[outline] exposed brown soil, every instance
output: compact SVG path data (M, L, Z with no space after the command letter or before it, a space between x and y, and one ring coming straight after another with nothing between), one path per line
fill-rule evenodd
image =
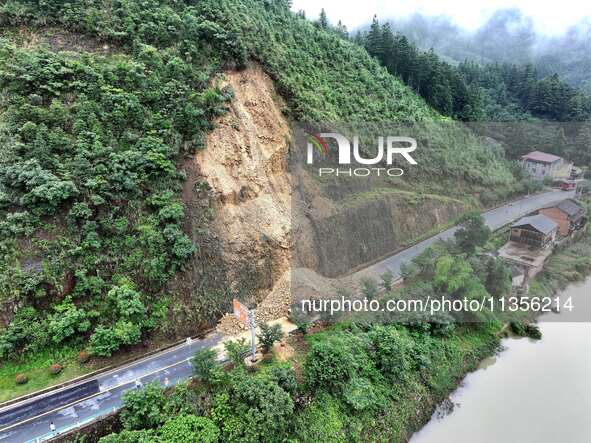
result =
M179 297L186 309L177 311L171 322L179 334L183 328L203 327L205 322L221 318L217 330L232 336L246 329L231 313L231 298L236 297L246 304L256 305L258 322L288 316L292 291L297 290L299 295L317 297L333 295L340 286L355 292L360 278L366 276L377 278L369 269L350 274L384 255L405 246L408 239L416 238L436 225L445 223L462 211L462 202L390 189L385 192L374 192L375 186L368 182L366 191L347 195L328 195L316 180L288 163L293 132L283 111L286 105L276 93L272 80L259 65L254 64L241 71L229 71L215 81L220 87L229 86L235 93L228 112L217 120L215 129L208 134L205 148L184 162L183 168L188 177L182 193L188 216L185 228L199 247L195 260L171 284L170 291ZM329 187L338 194L338 183Z

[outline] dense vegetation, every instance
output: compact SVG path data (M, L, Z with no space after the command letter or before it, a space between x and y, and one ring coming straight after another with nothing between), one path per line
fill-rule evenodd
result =
M442 59L432 50L422 51L403 34L394 34L389 23L381 25L375 16L368 31L356 34L355 40L362 45L392 73L399 77L441 113L461 120L478 121L505 121L530 120L537 118L560 121L579 121L588 119L591 114L591 99L582 92L562 81L556 73L541 77L532 64L520 65L513 63L482 65L476 62L464 60L457 66Z
M4 358L53 346L89 342L89 349L98 356L109 356L121 346L138 343L144 331L156 328L167 317L167 298L157 297L169 278L183 266L197 248L182 231L185 210L178 196L184 177L176 170L180 157L202 147L204 133L212 128L211 120L222 113L232 93L208 84L224 58L198 38L180 43L177 32L171 32L169 7L155 2L147 10L134 2L121 3L117 14L106 16L103 24L92 20L102 3L85 10L86 3L25 5L11 2L3 4L1 19L4 25L42 22L59 23L72 30L86 30L85 20L101 27L102 36L122 48L116 54L100 56L91 52L59 53L40 47L20 48L3 39L0 44L0 82L2 89L0 184L1 245L3 259L0 265L0 293L3 301L19 308L9 327L0 334L0 356ZM186 15L185 26L190 25L190 15Z
M488 119L498 121L530 120L535 117L547 120L562 121L582 121L588 119L591 115L591 99L579 90L570 86L559 78L558 74L554 74L544 77L540 76L535 67L530 64L520 66L515 64L494 64L480 65L474 62L464 61L458 65L458 70L468 85L478 88L483 94L484 115Z
M31 51L17 48L5 42L0 49L0 79L5 107L2 116L0 179L2 220L2 293L6 300L13 297L22 305L9 329L0 338L0 354L6 356L18 350L31 351L50 344L57 345L90 332L91 347L99 355L109 355L121 345L137 342L143 330L153 328L162 308L155 306L147 316L148 295L156 293L193 253L195 247L181 230L185 210L176 195L183 178L176 170L176 161L182 151L198 145L202 132L210 126L209 119L221 112L228 95L206 86L204 77L172 52L157 52L147 46L138 47L137 59L126 56L107 58L92 56L74 57L42 50ZM48 295L60 301L48 309ZM31 242L23 252L21 236ZM39 314L45 308L47 316L40 322Z
M150 0L140 3L129 0L108 1L34 2L13 0L2 3L0 15L4 38L0 44L0 77L2 109L0 116L0 219L2 260L0 264L0 298L14 314L9 326L0 333L0 356L5 359L51 347L85 347L97 356L109 356L121 347L137 343L150 331L164 328L176 301L174 294L165 295L167 281L189 261L198 247L182 231L185 210L179 194L184 178L178 167L183 157L203 147L204 135L231 98L231 91L218 89L212 80L223 68L244 66L249 59L259 60L275 80L279 91L287 100L291 118L306 121L373 121L406 122L443 119L377 62L361 47L290 12L285 2L256 0L183 2ZM527 189L515 180L500 151L487 148L465 130L442 128L432 149L421 153L422 169L409 178L409 186L438 186L437 192L463 194L469 187L474 193L495 188L494 201ZM52 45L51 32L65 39L82 36L82 48L73 44L71 52L56 52ZM199 326L212 322L223 307L217 306L200 308ZM28 26L36 44L25 44L19 34L21 27Z
M450 61L460 62L471 60L485 64L494 63L505 63L522 65L533 64L543 77L556 73L571 86L584 90L587 94L591 93L591 79L589 75L591 71L591 38L591 28L588 21L583 19L557 35L545 35L536 28L532 19L516 8L498 9L477 30L469 31L455 24L449 16L426 16L419 13L407 17L387 18L393 29L398 30L421 48L427 50L433 47L436 52Z
M276 361L260 364L256 372L247 372L242 365L227 373L219 372L216 377L177 386L172 392L164 393L159 385L151 385L140 391L133 391L126 395L121 419L124 431L105 437L100 442L173 442L188 441L211 442L257 442L306 441L338 442L368 440L404 441L428 416L428 410L444 397L465 371L474 368L479 359L493 352L498 342L494 327L483 326L452 334L447 338L413 332L397 325L377 325L369 327L345 324L297 339L304 351L296 357L297 363ZM294 364L302 367L300 376L294 368ZM426 414L417 416L418 410Z
M502 327L507 323L512 333L541 339L539 328L529 322L536 312L501 313L486 312L475 314L469 323L459 322L462 313L447 313L434 317L413 316L406 318L383 314L323 315L320 326L310 333L309 324L299 323L300 333L287 341L297 349L293 359L283 361L276 355L247 370L241 358L232 359L234 368L226 372L214 363L215 353L203 350L194 357L193 364L197 379L166 392L158 385L150 385L145 390L127 392L124 399L125 407L121 415L122 432L104 437L100 443L154 441L163 443L177 441L246 442L269 441L404 441L431 416L431 411L478 361L496 350L501 336L508 331ZM420 299L428 295L458 298L504 297L510 289L511 275L503 261L484 254L494 242L478 214L468 214L463 219L455 239L437 244L405 267L405 288L387 291L382 300L411 298ZM550 258L547 269L533 281L533 294L552 296L569 282L579 280L591 270L589 255L591 240L588 231L580 242L566 247ZM378 296L369 284L364 284L360 296ZM388 284L388 276L383 276L383 288Z
M121 421L125 429L121 434L105 437L101 442L121 441L139 441L146 436L161 442L177 441L166 435L174 424L200 422L214 441L233 442L284 441L289 438L298 441L404 441L429 415L431 410L455 385L464 372L472 369L479 360L496 349L501 323L496 321L457 326L451 315L444 314L435 320L421 317L402 320L396 317L355 315L351 316L324 316L325 330L295 337L292 342L300 350L294 361L262 363L255 372L246 370L241 360L235 359L235 369L225 374L214 362L215 352L202 350L194 358L195 373L200 382L182 386L165 396L157 385L126 394ZM408 283L403 290L389 291L385 298L420 297L425 294L475 298L486 296L501 297L507 293L510 276L501 261L479 253L490 236L477 213L463 218L456 241L440 244L417 259L406 271ZM362 295L374 297L378 294L367 283ZM200 427L190 441L205 441ZM307 327L300 324L301 331L305 334Z

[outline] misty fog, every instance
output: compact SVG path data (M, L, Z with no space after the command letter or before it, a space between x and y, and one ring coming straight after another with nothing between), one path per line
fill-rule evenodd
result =
M562 35L549 37L536 32L532 19L526 16L518 9L502 9L493 14L477 31L468 31L455 24L448 16L426 16L418 13L404 18L379 17L382 22L388 21L394 30L402 33L423 49L427 50L431 48L450 62L460 62L467 59L486 63L495 62L524 64L533 63L541 76L558 73L562 79L573 85L583 89L591 94L591 22L588 18L571 27Z

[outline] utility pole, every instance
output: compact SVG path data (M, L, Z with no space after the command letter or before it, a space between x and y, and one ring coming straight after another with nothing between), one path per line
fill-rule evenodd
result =
M251 309L248 313L248 317L251 334L251 353L252 351L251 360L254 363L256 360L256 309Z

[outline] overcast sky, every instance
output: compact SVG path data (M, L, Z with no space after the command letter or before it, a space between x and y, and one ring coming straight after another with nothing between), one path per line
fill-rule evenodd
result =
M531 17L538 32L550 35L561 34L570 26L579 22L584 17L591 18L591 2L587 0L436 0L400 0L396 1L380 0L293 0L292 10L297 11L303 8L308 18L316 18L323 6L326 11L330 22L335 23L340 19L348 28L352 29L369 21L375 13L380 18L405 16L417 12L427 15L445 15L449 17L457 24L469 30L475 29L485 21L495 10L514 7L521 9L525 15Z

